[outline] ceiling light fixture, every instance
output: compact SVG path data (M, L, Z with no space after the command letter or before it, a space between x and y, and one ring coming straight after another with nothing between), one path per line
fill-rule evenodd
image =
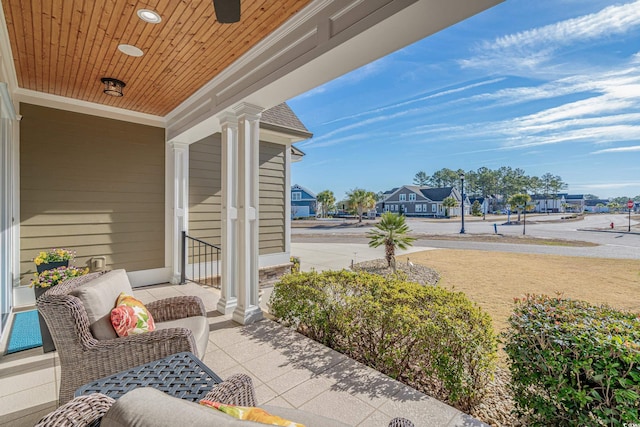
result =
M140 9L136 12L139 17L139 18L146 22L154 24L161 22L161 17L157 12L147 9Z
M121 44L117 47L121 52L127 55L135 57L139 57L143 56L144 52L142 50L135 46L127 44Z
M122 97L123 93L122 89L127 85L120 80L113 78L103 77L105 78L101 78L101 82L105 84L104 93L108 95L118 97Z

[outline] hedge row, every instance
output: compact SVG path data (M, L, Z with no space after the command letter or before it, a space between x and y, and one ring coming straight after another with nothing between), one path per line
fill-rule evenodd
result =
M516 301L515 310L510 319L510 329L506 336L505 350L510 358L513 390L518 415L527 421L528 426L599 426L627 426L640 424L640 315L621 312L605 306L594 306L587 303L558 297L530 296Z
M302 333L375 369L416 388L431 392L438 390L436 397L461 409L467 411L480 401L493 374L496 360L497 344L490 317L469 301L463 293L448 291L439 287L426 287L397 278L387 278L363 272L328 271L287 275L276 285L270 301L271 312L283 323L294 327Z

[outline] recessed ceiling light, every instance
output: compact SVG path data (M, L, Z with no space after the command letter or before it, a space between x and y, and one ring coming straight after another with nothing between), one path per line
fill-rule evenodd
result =
M156 12L151 10L145 9L141 9L137 11L137 16L138 14L139 18L146 22L154 24L161 22L161 18L159 14Z
M135 46L127 44L119 44L118 49L123 53L130 56L137 57L143 56L144 52L140 49Z

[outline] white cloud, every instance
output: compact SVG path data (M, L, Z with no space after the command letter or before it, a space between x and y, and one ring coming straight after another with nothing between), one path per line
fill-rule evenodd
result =
M325 147L327 147L344 143L358 141L366 139L367 135L360 133L357 134L340 138L330 138L328 139L323 137L316 139L312 139L303 143L298 144L299 147L310 149Z
M559 106L540 111L540 112L516 119L512 122L518 132L537 130L536 127L559 122L567 123L567 120L582 117L609 114L625 110L634 106L635 102L632 100L620 99L610 96L597 96L574 102L570 102Z
M377 114L393 109L404 107L408 105L429 100L456 93L458 93L482 86L489 85L503 81L506 78L495 78L492 79L470 84L460 87L439 91L425 96L421 96L417 98L408 100L366 111L342 117L323 123L323 125L329 124L340 121L358 118L368 115Z
M626 152L633 152L640 151L640 145L635 145L637 146L629 146L612 148L595 151L589 154L617 153Z
M533 101L555 98L568 95L583 93L591 93L610 94L623 98L635 98L639 95L637 85L640 85L640 70L636 67L623 65L621 69L599 70L585 70L581 73L568 77L564 77L534 86L511 87L498 90L494 92L474 96L469 100L478 101L494 100L500 106L518 104Z
M580 188L603 189L612 189L632 187L636 187L640 186L640 181L633 181L629 182L621 182L601 183L595 184L589 183L585 184L581 184Z
M516 33L503 36L491 41L483 41L475 48L476 56L458 62L464 68L482 68L491 70L500 69L533 69L548 61L560 48L611 36L620 35L640 27L640 0L630 3L606 7L599 12Z

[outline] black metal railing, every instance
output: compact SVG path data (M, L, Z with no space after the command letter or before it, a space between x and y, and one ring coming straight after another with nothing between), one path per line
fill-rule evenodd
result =
M214 286L219 286L219 264L221 248L196 238L189 236L183 230L182 235L182 247L181 284L185 284L187 280L205 285ZM190 266L191 273L189 277L187 275L187 270Z

